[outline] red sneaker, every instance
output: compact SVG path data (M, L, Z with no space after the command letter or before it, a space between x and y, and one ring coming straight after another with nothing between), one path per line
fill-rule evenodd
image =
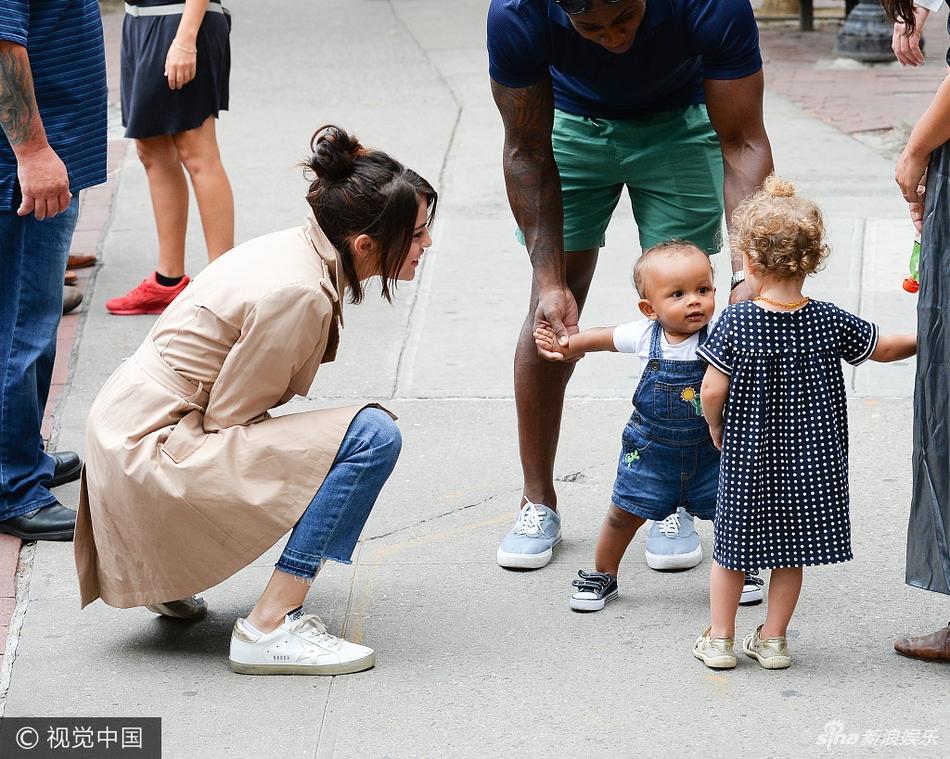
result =
M154 272L126 295L111 299L105 303L109 312L116 315L162 314L165 309L189 283L190 279L186 274L178 285L170 287L159 285Z

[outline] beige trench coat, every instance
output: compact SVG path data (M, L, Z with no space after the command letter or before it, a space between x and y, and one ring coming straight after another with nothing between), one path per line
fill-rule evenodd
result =
M164 312L136 353L117 369L100 391L90 411L86 430L85 463L75 537L75 554L83 607L100 597L114 607L132 607L183 598L213 586L257 559L297 522L325 478L352 419L363 405L270 417L267 410L308 392L320 363L334 360L342 318L338 255L311 216L306 226L259 237L239 246L211 263Z

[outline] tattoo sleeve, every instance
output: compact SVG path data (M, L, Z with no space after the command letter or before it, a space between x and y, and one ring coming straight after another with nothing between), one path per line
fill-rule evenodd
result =
M39 137L45 138L34 94L32 74L26 48L18 44L0 41L0 125L14 150L19 145L30 142Z
M540 83L522 88L509 88L492 81L492 93L504 124L505 134L503 165L509 203L516 221L524 234L535 277L540 285L564 285L563 214L560 179L551 142L554 112L552 84L547 76Z

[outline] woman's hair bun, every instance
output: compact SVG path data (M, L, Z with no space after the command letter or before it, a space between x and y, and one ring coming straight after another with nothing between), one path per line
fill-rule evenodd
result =
M339 127L331 124L318 128L311 139L311 158L306 163L307 168L313 171L317 178L328 184L348 178L353 172L355 159L366 152L358 140Z
M796 194L796 187L790 182L780 178L772 174L767 177L763 185L763 189L766 194L773 197L794 197Z

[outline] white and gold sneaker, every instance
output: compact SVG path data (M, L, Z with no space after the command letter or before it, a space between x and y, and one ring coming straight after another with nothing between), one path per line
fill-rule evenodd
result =
M693 655L704 662L710 668L719 669L734 668L738 664L733 651L734 643L733 638L710 638L711 625L704 632L696 641L693 647Z
M762 667L769 669L781 669L788 668L792 662L788 652L787 638L783 636L763 639L759 635L763 625L759 625L757 629L743 640L743 650L748 656L757 660Z
M145 608L156 614L167 617L190 621L202 619L206 616L208 609L206 601L200 596L195 595L184 599L146 606Z
M370 648L331 635L320 618L312 614L304 614L302 608L289 613L282 624L270 633L262 633L253 628L241 617L235 622L230 645L230 667L235 672L243 674L266 675L284 674L293 675L338 675L358 672L373 667L375 663L375 652Z

